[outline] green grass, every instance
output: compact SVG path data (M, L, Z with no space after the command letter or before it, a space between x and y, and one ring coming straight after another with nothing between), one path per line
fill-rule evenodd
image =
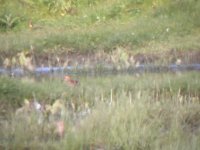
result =
M16 116L8 117L10 124L2 123L0 133L1 137L0 145L10 149L22 149L26 148L35 149L87 149L100 146L106 149L180 149L198 149L200 134L199 130L200 110L199 99L200 83L198 71L189 73L184 73L180 75L170 74L144 74L139 77L127 75L99 77L80 77L80 85L74 88L69 87L58 79L50 79L37 82L29 82L25 80L10 79L6 77L0 77L1 87L1 102L13 104L13 108L16 109L15 101L22 104L25 98L29 98L33 97L32 92L34 92L36 97L39 101L50 105L55 99L63 99L66 103L73 102L76 108L75 111L79 112L83 107L85 103L89 103L89 106L92 111L90 115L77 124L73 124L70 120L66 120L66 136L60 141L55 140L52 132L45 132L43 126L48 124L38 125L34 114L29 116L29 121L18 120ZM7 113L12 114L9 109Z
M96 77L79 77L80 85L74 88L67 86L62 79L56 78L43 79L37 80L29 78L18 79L0 76L0 149L75 149L94 149L98 147L109 149L130 150L128 149L177 150L198 149L200 136L200 92L200 75L197 71L188 73L176 74L142 74L138 77L133 75L127 75ZM97 53L104 51L116 58L117 63L127 58L127 53L156 52L162 53L171 49L178 50L199 50L200 28L200 1L194 0L125 0L121 1L115 0L36 0L0 0L0 55L1 65L5 58L15 55L19 52L24 51L28 52L33 49L36 55L53 53L57 55L64 52L71 51L78 53L85 53L92 52ZM74 104L74 112L77 113L84 109L87 103L92 112L89 116L77 123L70 117L65 120L66 125L65 129L66 133L64 138L60 140L56 140L50 123L46 122L42 124L37 124L37 114L29 112L28 119L19 118L14 114L16 109L23 105L25 99L35 99L44 104L51 104L58 99L61 99L68 105ZM28 24L31 19L33 23L33 29L28 29ZM116 48L123 51L118 53L109 53Z
M80 78L80 85L74 89L67 86L63 81L63 79L55 78L51 78L47 80L44 79L40 81L33 79L26 78L18 79L14 79L6 77L0 77L0 84L2 85L0 88L1 94L0 92L1 101L5 101L14 105L15 104L19 105L20 103L22 104L25 98L33 98L34 94L38 100L45 102L50 103L58 98L67 98L68 101L71 98L79 102L83 101L93 102L93 97L100 97L102 96L110 98L110 91L112 88L114 96L118 97L122 94L126 94L130 93L135 94L139 91L143 91L149 93L153 96L156 94L163 96L163 94L170 97L179 92L183 95L195 96L199 96L200 85L199 74L197 73L187 73L179 76L170 74L164 75L166 74L156 75L152 74L142 75L139 77L127 75L123 76L119 76L113 77L114 76L102 77L84 77Z
M77 1L76 4L71 4L70 8L78 10L76 15L65 14L64 16L60 16L61 11L53 14L48 11L42 3L36 2L33 4L32 11L28 11L27 6L25 5L20 7L22 12L26 12L19 23L12 29L10 29L5 33L0 33L0 50L4 52L14 54L18 51L29 51L31 44L37 52L55 51L54 53L71 50L75 52L85 52L110 51L117 46L121 46L133 52L164 51L173 49L184 50L194 49L198 51L200 47L199 42L199 17L200 2L195 0L183 1L179 0L175 2L162 0L158 1L152 0L144 1L126 0L119 2L115 0L110 1L105 1L101 2L97 1L92 2L90 1ZM38 29L29 31L28 26L28 22L31 18L34 24ZM9 2L14 5L6 7L15 9L16 4ZM41 8L41 14L38 14L38 8ZM21 16L14 12L13 14L20 17Z

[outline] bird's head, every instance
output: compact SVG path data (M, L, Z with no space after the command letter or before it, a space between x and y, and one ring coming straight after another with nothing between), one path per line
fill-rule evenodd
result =
M70 81L71 79L71 77L69 76L65 76L64 79L66 81Z

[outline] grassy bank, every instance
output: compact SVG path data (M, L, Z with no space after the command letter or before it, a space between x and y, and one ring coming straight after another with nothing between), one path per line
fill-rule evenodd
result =
M200 27L199 16L200 2L193 0L174 1L150 0L146 1L126 0L120 2L115 0L109 1L59 1L54 4L49 1L43 2L44 1L33 2L32 0L28 1L24 0L24 5L17 1L10 2L6 2L2 5L1 18L4 18L10 14L12 14L10 24L11 24L13 18L13 26L9 27L9 20L1 26L2 31L0 35L0 51L9 54L14 54L20 51L28 51L32 48L38 52L52 52L57 53L65 51L84 52L112 51L115 47L120 46L132 52L141 52L164 51L173 49L184 50L199 50L200 47L199 42L199 25ZM31 19L33 27L29 30L28 24ZM18 21L14 21L15 17L19 17ZM20 8L20 15L18 9Z
M77 77L80 83L77 87L70 87L63 81L63 77L25 78L16 78L5 76L0 76L0 149L72 149L95 150L100 149L127 150L131 149L174 150L198 149L200 136L200 76L199 72L189 72L187 73L176 73L128 75L112 75L92 77L88 76ZM199 42L200 36L200 1L194 0L104 0L0 0L0 64L9 70L18 67L33 71L35 66L76 66L81 65L101 70L107 64L113 65L115 69L122 69L143 63L170 64L198 63L200 46ZM25 113L18 116L16 109L27 104L27 100L40 102L44 106L48 105L53 106L54 102L61 101L65 114L65 136L60 139L56 138L55 125L51 121L51 117L46 117L49 113L45 107L39 114L43 117L42 121L38 119L38 114L26 108ZM78 116L87 110L86 115Z
M199 92L200 88L199 73L192 72L179 75L169 74L162 74L158 75L152 74L141 75L140 77L126 75L113 77L84 77L80 78L80 85L74 88L69 87L58 79L50 79L38 82L31 82L24 79L20 80L5 78L0 77L1 87L1 103L7 104L10 103L14 108L19 107L15 104L23 104L24 99L33 99L33 91L35 98L40 102L50 104L57 99L61 99L66 103L73 103L75 106L74 112L80 112L86 105L91 109L91 113L77 124L73 124L73 121L69 119L65 120L66 125L65 130L66 133L64 138L58 141L54 137L52 132L45 130L48 124L39 124L34 120L34 116L30 117L28 122L21 120L20 122L15 116L9 117L9 124L2 123L0 133L1 137L0 146L12 149L67 149L93 149L100 147L107 149L190 149L197 149L199 146L199 121L200 117L199 113ZM12 113L7 110L7 113Z
M153 99L159 100L160 96L165 96L169 97L177 94L178 93L184 96L199 96L200 85L199 74L194 72L195 73L188 73L180 75L180 76L172 74L161 74L156 75L154 74L140 75L140 77L133 76L127 75L123 76L93 77L84 77L80 78L80 84L78 87L72 88L68 86L64 83L63 79L55 78L45 79L38 81L34 79L27 78L17 79L5 77L0 77L0 84L2 85L0 88L1 94L0 92L1 101L5 101L7 103L13 104L13 106L19 106L19 104L22 104L25 98L32 99L34 95L38 100L49 103L59 98L63 98L67 100L72 99L79 102L83 101L83 99L89 102L93 103L95 96L99 97L103 96L109 98L111 90L112 89L114 96L118 97L119 96L125 94L131 93L134 95L139 91L143 91L148 93L152 96L158 96Z

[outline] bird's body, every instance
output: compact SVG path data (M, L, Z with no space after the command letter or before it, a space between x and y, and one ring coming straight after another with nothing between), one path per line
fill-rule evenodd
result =
M32 29L33 27L32 21L30 19L29 24L29 28Z
M63 138L64 137L65 129L64 121L63 120L60 120L55 122L56 124L55 123L56 130L56 134L61 138Z
M69 86L73 87L77 85L78 83L78 81L77 80L73 80L70 76L66 76L65 75L64 80Z

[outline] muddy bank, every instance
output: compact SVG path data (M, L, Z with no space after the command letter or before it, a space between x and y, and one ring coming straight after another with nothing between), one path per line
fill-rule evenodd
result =
M31 70L36 67L50 66L69 67L75 67L79 66L87 68L92 68L108 66L113 66L121 68L127 68L131 66L136 66L142 64L160 64L158 65L183 64L185 65L190 64L200 64L200 50L187 50L189 51L172 50L164 52L139 53L135 53L121 50L116 50L109 53L104 52L92 53L83 53L67 52L55 53L51 52L41 53L37 53L33 51L29 52L22 52L14 55L6 53L1 53L0 62L0 66L6 68L22 67L28 70Z
M123 54L123 51L121 54L105 53L106 52L90 53L85 54L77 53L64 53L66 52L58 54L50 53L45 53L37 55L38 54L34 54L35 62L36 66L47 65L57 66L61 65L68 66L74 66L78 65L89 66L93 66L103 64L101 65L106 64L129 63L130 65L139 64L172 64L176 63L189 64L195 64L200 63L200 50L181 51L171 50L166 52L142 53L134 53L134 54L127 52L125 52L126 58L121 58Z

